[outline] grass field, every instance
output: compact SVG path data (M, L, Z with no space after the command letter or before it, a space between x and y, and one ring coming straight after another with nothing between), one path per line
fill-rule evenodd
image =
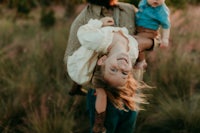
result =
M5 10L1 8L0 25L0 132L5 133L87 133L88 126L88 119L85 114L85 106L83 98L78 99L73 97L68 97L68 89L72 82L68 79L63 61L64 52L66 47L69 28L73 18L65 18L63 9L59 7L54 7L56 18L56 24L51 28L47 30L41 27L39 20L40 9L36 9L31 12L29 16L18 17L14 10ZM152 95L149 98L150 104L146 106L146 110L139 113L136 129L136 133L195 133L200 132L200 73L199 69L200 61L200 37L199 16L200 7L189 7L183 10L177 10L173 11L171 16L172 26L170 40L170 48L165 50L156 50L152 53L148 53L148 68L144 75L145 82L153 86L157 88L148 92ZM73 100L82 100L82 104L76 104Z

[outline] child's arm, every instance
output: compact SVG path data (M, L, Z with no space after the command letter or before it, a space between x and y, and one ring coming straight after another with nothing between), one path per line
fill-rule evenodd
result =
M162 29L162 41L160 46L161 48L165 48L168 47L169 43L169 41L170 29Z
M161 45L160 46L161 48L165 48L168 47L169 41L170 29L171 25L170 20L169 14L170 16L170 12L167 6L165 6L163 12L162 14L161 12L162 20L161 22L162 32Z

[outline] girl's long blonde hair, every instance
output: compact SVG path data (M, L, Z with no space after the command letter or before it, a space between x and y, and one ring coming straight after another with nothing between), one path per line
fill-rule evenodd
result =
M146 98L144 94L142 93L142 89L148 87L146 84L137 82L133 77L132 74L129 74L128 77L128 79L125 85L125 86L117 88L113 88L115 91L115 93L111 92L113 91L108 91L106 88L106 92L109 100L113 103L116 108L123 110L127 110L127 107L130 110L136 110L134 111L142 110L141 106L139 105L143 104L147 104Z
M128 110L126 109L133 110L137 111L142 109L140 105L143 104L147 104L146 98L144 94L142 93L144 88L150 88L144 83L140 83L135 80L132 73L129 74L128 77L126 84L122 87L111 87L103 78L102 72L103 70L99 68L97 68L94 74L92 79L92 83L94 88L104 88L106 92L108 99L112 102L115 107L121 110Z

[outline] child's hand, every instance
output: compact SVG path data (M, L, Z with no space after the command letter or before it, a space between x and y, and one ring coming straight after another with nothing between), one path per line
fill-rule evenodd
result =
M160 48L164 49L168 48L169 42L169 40L164 38L163 37L160 45Z
M160 44L160 48L164 49L168 48L168 44L162 43Z
M113 18L109 17L104 17L99 20L101 20L103 24L102 27L105 26L113 26L114 25L114 21Z

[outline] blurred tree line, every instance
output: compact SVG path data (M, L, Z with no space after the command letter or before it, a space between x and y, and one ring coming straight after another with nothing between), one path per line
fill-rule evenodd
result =
M76 5L78 5L85 2L84 1L84 0L47 0L0 0L0 5L4 6L5 7L9 10L10 9L16 9L17 16L15 17L17 18L23 16L28 16L32 9L40 7L42 9L40 15L41 15L40 20L41 26L48 29L53 26L56 22L56 20L54 12L51 7L56 5L60 5L64 7L65 7L65 15L68 19L69 18L74 15L74 11L76 7Z
M52 1L48 0L0 0L0 4L4 4L9 8L17 8L19 12L27 12L33 8L37 7L38 6L48 6L58 4L62 5L66 5L66 7L71 7L71 11L76 4L84 3L88 0L50 0ZM200 3L200 0L170 0L166 1L166 3L171 6L173 6L179 8L185 7L188 4L195 4L195 5ZM122 1L126 2L131 3L137 6L140 0L120 0L118 1Z
M185 7L189 4L195 5L200 3L200 0L168 0L166 1L165 1L167 5L172 6L176 8L181 8ZM119 0L122 1L126 2L131 3L137 6L140 0Z
M43 28L48 28L52 27L55 23L56 19L55 21L54 11L50 8L49 7L57 5L61 5L64 6L66 11L65 12L67 18L69 18L74 15L74 11L77 5L84 3L86 3L87 0L46 0L0 0L0 5L2 5L8 8L9 9L16 9L17 13L17 14L21 14L18 16L28 16L31 10L37 7L41 7L42 8L40 22ZM182 8L186 7L189 4L191 4L195 5L200 3L200 0L170 0L166 1L167 5L172 6L179 9ZM135 5L136 6L137 6L140 0L118 0L120 1L127 2Z

